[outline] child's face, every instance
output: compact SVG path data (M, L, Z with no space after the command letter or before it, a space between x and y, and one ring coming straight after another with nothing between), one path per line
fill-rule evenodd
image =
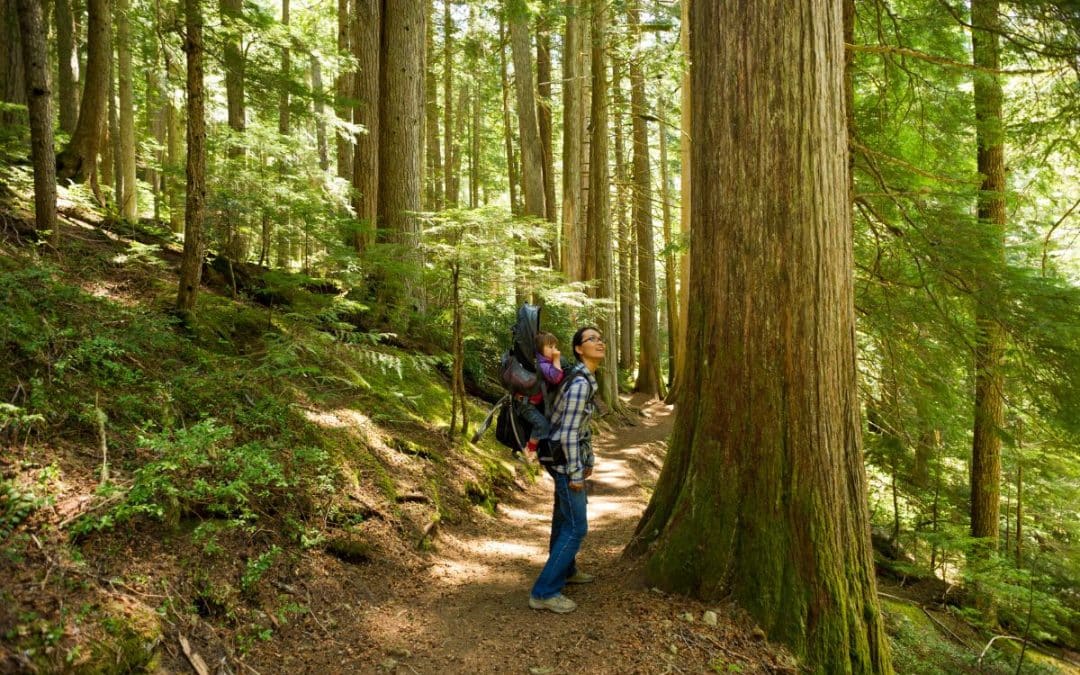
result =
M543 356L549 360L553 360L555 356L559 353L558 351L557 344L548 344L543 347L542 352Z

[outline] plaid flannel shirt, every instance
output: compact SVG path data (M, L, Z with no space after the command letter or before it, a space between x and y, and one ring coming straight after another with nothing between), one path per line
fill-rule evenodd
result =
M594 407L592 399L597 387L597 383L592 373L586 368L580 367L567 374L569 381L565 384L552 414L551 427L551 438L560 442L565 453L567 461L566 465L553 467L555 471L567 474L572 482L583 482L585 468L594 466L594 458L591 445L591 433L590 420Z

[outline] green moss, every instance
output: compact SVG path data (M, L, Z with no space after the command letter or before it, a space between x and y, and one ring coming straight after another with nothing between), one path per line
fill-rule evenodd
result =
M327 552L345 562L354 563L361 563L369 561L373 557L374 549L370 544L354 534L344 534L329 538L324 546Z
M157 667L156 648L162 638L162 629L159 617L152 609L137 603L113 601L105 606L105 617L100 621L109 639L94 643L89 661L75 671L81 674L98 675L138 672L153 672Z

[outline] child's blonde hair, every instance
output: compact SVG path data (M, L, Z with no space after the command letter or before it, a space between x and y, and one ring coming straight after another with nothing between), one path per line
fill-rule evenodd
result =
M541 332L537 334L535 341L536 353L543 353L545 347L551 346L552 347L557 347L558 341L554 335L546 332Z

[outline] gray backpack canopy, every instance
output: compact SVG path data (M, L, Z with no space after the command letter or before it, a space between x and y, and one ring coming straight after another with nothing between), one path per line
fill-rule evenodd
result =
M536 338L540 331L540 319L541 307L527 303L524 303L518 310L515 324L512 330L513 334L513 345L514 357L531 372L536 372L535 348Z

